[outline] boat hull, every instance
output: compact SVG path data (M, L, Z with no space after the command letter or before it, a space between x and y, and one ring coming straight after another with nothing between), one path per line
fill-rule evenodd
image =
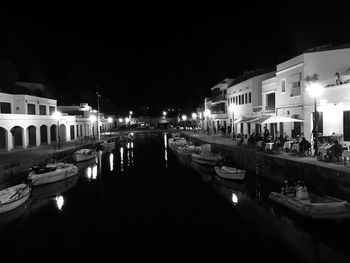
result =
M196 154L192 154L191 157L192 157L192 161L198 164L210 166L217 166L223 160L222 156L218 155L215 154L206 156L204 155Z
M28 185L24 184L19 184L0 191L0 201L1 199L0 206L0 213L4 213L14 209L18 207L27 201L30 195L31 189ZM14 196L11 198L9 197Z
M78 173L78 169L77 167L72 165L65 168L56 170L51 172L40 174L35 174L33 171L29 173L28 179L32 182L34 186L56 182L68 178L77 174Z
M269 194L269 198L279 204L284 206L301 215L304 216L316 219L330 219L339 220L347 218L350 218L350 206L347 201L342 200L327 196L323 197L315 194L309 194L311 199L305 200L301 200L297 199L293 196L284 195L276 192L272 192ZM322 200L320 201L313 201L315 200Z
M223 179L238 180L243 180L245 177L245 171L240 171L236 169L229 167L227 167L232 169L225 169L225 167L220 167L222 168L215 166L217 167L214 167L216 174L220 177L225 178Z

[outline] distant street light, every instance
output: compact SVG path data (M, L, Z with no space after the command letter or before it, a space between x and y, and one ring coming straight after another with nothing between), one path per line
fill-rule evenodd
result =
M187 116L186 115L182 115L182 120L185 121L187 120Z
M164 111L163 112L164 119L166 117L167 113L168 112Z
M319 113L317 110L317 103L316 99L322 94L324 90L322 86L323 85L321 85L315 81L309 83L306 90L307 90L310 95L314 98L314 103L313 122L313 126L314 146L315 151L314 155L317 156L318 154L318 134L319 132L318 127L319 117Z
M61 112L57 111L54 111L52 115L55 120L57 120L57 129L58 145L58 149L60 149L60 134L59 125L59 121L62 115Z

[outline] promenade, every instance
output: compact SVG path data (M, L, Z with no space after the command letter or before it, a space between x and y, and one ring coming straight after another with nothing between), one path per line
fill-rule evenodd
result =
M220 134L212 135L208 135L201 133L196 133L188 131L182 132L182 133L188 136L193 139L197 139L203 142L214 144L218 145L227 146L238 149L243 149L247 151L257 152L268 156L272 156L275 158L279 158L289 160L296 162L305 163L327 168L328 168L350 173L350 163L345 167L343 160L330 162L319 161L316 157L309 156L307 157L302 157L294 155L290 152L281 151L277 153L267 153L260 150L256 148L249 147L237 146L236 145L235 141L228 137L224 137Z

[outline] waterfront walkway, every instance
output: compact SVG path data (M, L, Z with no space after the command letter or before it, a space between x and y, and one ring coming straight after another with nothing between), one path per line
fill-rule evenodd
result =
M208 135L201 133L196 133L188 131L184 131L183 133L193 138L196 138L207 143L235 147L249 151L260 152L261 154L265 154L277 158L281 158L286 159L297 162L304 163L312 164L317 166L324 167L332 169L339 171L350 173L350 163L346 166L344 165L343 160L336 161L330 162L319 161L316 157L302 157L294 155L288 152L281 151L277 153L266 153L259 149L250 147L237 146L235 141L232 140L232 138L224 137L220 134L212 135Z

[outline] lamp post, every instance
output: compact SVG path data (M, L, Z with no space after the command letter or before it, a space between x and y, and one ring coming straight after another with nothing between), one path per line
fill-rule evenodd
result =
M96 116L95 115L91 115L90 117L90 121L92 126L92 131L93 139L95 139L94 132L94 125L93 125L96 120Z
M57 111L55 111L52 116L53 116L54 119L57 120L57 131L58 145L58 149L60 149L60 137L59 122L61 116L62 116L61 112Z
M129 128L131 131L131 120L133 112L133 111L130 110L129 113Z
M236 105L232 103L229 105L229 111L233 112L232 113L232 134L234 140L234 134L235 130L234 125L234 112L236 108Z
M209 120L211 113L209 109L205 109L204 114L204 116L207 120L206 128L208 133L206 134L209 135Z
M186 125L185 121L187 120L187 116L186 115L182 115L182 117L181 118L184 124L184 130L186 130Z
M111 128L113 120L111 117L108 117L107 120L108 121L110 128L109 126L110 133L110 137L111 135L111 130L112 126Z
M319 113L317 110L317 97L319 97L323 92L324 91L322 86L318 83L316 81L312 81L314 82L309 83L307 89L307 90L311 96L312 97L314 98L314 103L313 122L313 129L312 134L313 132L314 148L315 150L314 155L317 156L318 154L318 132L319 134L318 127L319 117Z

